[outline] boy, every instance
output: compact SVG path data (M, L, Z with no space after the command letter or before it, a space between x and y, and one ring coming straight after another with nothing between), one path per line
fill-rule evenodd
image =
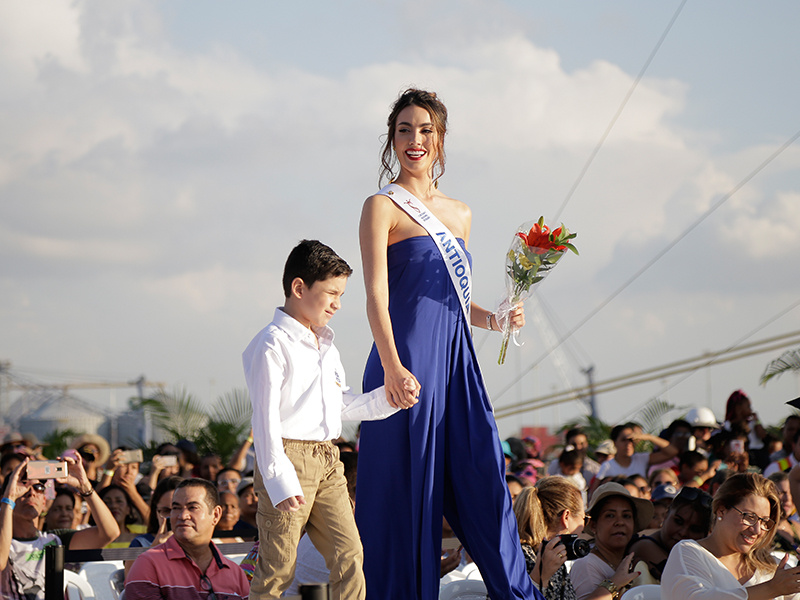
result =
M255 486L258 497L259 556L251 588L251 597L259 599L280 597L293 579L297 546L304 529L315 546L326 559L333 599L359 600L365 597L362 549L352 510L338 450L331 442L341 435L341 420L366 420L386 418L398 410L389 405L383 388L358 396L348 393L343 370L328 322L339 307L351 269L331 248L317 241L302 240L290 253L283 272L284 306L275 310L273 321L254 338L243 354L244 369L253 409L253 432L256 454Z

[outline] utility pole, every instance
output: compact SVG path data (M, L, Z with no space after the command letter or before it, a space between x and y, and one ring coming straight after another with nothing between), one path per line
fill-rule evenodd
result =
M588 399L586 401L589 407L591 416L594 418L598 418L593 374L594 374L594 365L592 365L587 368L582 370L587 377L589 393Z

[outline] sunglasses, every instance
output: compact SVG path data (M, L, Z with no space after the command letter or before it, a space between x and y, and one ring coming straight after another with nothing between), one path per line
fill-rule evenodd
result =
M34 482L30 484L30 489L37 492L38 493L44 493L45 489L45 484L44 484L39 481Z
M203 590L208 592L208 597L207 595L208 600L218 600L216 595L214 591L210 579L205 575L201 575L200 579L201 583L201 587Z
M690 487L683 487L678 494L675 499L679 498L688 502L692 502L699 501L704 508L710 509L712 506L713 499L711 495L698 488Z
M82 458L88 462L94 462L96 453L94 450L82 448L77 451Z

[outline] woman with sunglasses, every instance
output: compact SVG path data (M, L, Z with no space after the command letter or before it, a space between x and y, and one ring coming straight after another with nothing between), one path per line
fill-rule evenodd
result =
M770 553L780 511L780 502L774 484L758 474L744 473L730 476L719 489L712 502L713 530L709 536L699 540L685 540L677 543L672 549L661 579L662 600L713 599L765 600L800 594L800 567L785 569L786 557L777 565Z
M660 580L671 549L680 541L686 539L698 540L707 536L711 527L711 517L712 497L698 488L683 488L673 500L667 512L661 527L651 535L641 536L629 547L629 551L634 553L633 564L644 561L654 579Z

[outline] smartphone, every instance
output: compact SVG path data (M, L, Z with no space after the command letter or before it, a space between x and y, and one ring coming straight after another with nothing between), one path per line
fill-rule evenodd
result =
M34 480L62 478L67 477L68 473L66 462L54 460L44 460L40 461L29 461L26 468L26 476L27 480Z
M121 452L121 463L124 464L135 463L139 463L143 462L143 453L141 449L135 450L129 450Z
M744 445L744 441L739 439L735 439L730 441L730 448L731 452L744 453L745 450Z
M177 466L178 464L178 457L174 455L163 455L162 457L164 466Z

